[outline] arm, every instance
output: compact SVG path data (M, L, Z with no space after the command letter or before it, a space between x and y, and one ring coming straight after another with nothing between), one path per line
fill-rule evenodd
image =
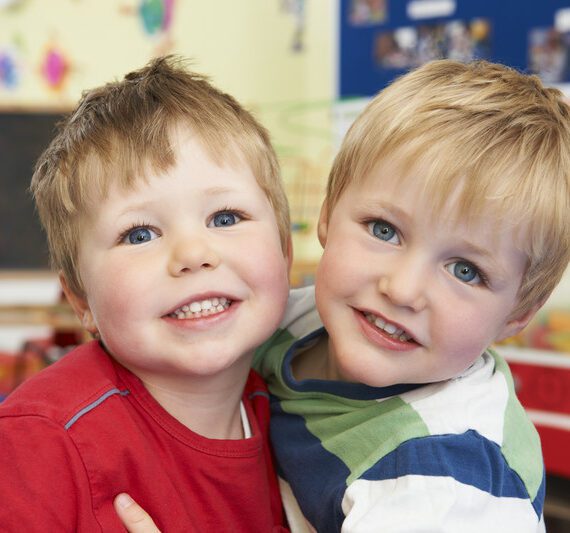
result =
M12 416L0 418L0 515L0 524L3 532L35 532L80 530L82 526L94 519L90 502L90 491L84 468L74 446L62 428L45 418L33 416ZM89 514L81 514L81 509L88 510Z
M345 518L342 528L343 533L355 533L376 528L394 533L440 531L438 532L472 531L532 533L544 531L540 495L535 503L539 508L535 509L521 478L508 465L497 446L474 432L469 432L465 435L432 437L413 439L375 465L347 488L342 503Z
M156 526L152 519L129 495L122 493L117 496L114 501L114 507L121 521L129 533L160 533L160 531Z

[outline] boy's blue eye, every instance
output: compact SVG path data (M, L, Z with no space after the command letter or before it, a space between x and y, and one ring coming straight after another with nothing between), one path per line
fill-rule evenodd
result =
M123 242L136 245L148 242L152 240L157 237L157 234L149 228L145 227L137 227L127 232L123 240Z
M368 228L372 235L377 238L387 242L393 241L395 238L394 244L398 244L399 240L396 229L392 225L387 222L383 220L376 220L368 223Z
M225 212L220 212L214 215L212 222L215 227L224 227L231 226L238 223L241 219L236 213L227 211L223 211Z
M465 283L473 284L477 284L481 282L481 277L478 269L472 264L468 262L464 261L458 261L450 264L446 267L448 271L461 281Z

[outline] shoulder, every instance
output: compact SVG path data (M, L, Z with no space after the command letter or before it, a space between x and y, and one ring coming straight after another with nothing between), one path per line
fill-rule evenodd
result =
M450 474L455 478L454 465L471 464L473 479L469 484L476 486L483 480L491 484L504 483L511 490L538 502L543 498L544 482L544 469L539 436L516 396L508 366L495 352L486 352L472 367L459 377L443 383L425 386L401 396L419 416L425 425L427 437L414 442L405 443L411 453L417 453L414 449L420 446L429 454L435 456L439 453L449 463L436 465L437 468L451 468ZM425 466L430 467L429 461Z
M459 434L443 434L423 436L403 442L362 473L351 485L347 493L353 499L367 498L366 494L376 494L379 499L390 498L393 494L394 486L399 487L405 486L406 497L420 503L428 491L431 501L439 495L446 500L451 509L465 509L471 505L487 511L495 510L499 515L505 513L508 508L514 516L527 516L527 523L538 522L542 515L544 499L544 476L537 486L530 485L521 472L510 464L501 447L473 430Z
M116 371L110 358L97 342L93 341L74 349L57 362L27 380L8 396L6 400L0 404L0 419L29 416L48 419L59 425L65 425L72 416L84 405L88 405L112 386L117 380Z
M468 369L458 377L443 382L426 385L401 395L402 400L411 406L420 416L427 427L429 434L459 434L469 430L474 430L499 446L503 446L506 436L510 430L511 419L515 418L518 424L533 427L517 399L508 368L497 355L486 352Z

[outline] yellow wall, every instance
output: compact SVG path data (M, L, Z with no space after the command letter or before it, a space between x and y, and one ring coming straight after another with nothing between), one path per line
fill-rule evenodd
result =
M150 35L144 30L140 12L141 0L5 0L0 5L0 55L9 55L16 68L18 82L12 89L0 82L0 109L19 107L29 108L72 107L83 90L122 76L128 71L143 65L152 57L164 53L176 53L192 58L194 69L209 76L216 85L235 96L256 114L270 130L282 164L285 181L291 201L294 222L307 229L293 234L298 262L316 260L320 254L314 231L314 224L333 151L331 108L335 87L334 81L336 1L270 0L175 0L171 27L167 30ZM65 59L68 69L62 86L51 89L41 71L49 48L56 50ZM302 50L293 52L294 35L298 28L302 29ZM295 6L305 10L301 17L295 14Z
M2 104L46 105L75 101L83 89L105 82L143 64L151 57L165 51L180 53L194 58L196 69L211 75L214 82L244 102L269 102L287 100L316 100L332 97L332 62L333 2L305 2L304 50L299 53L291 53L291 43L297 18L284 8L284 0L179 0L174 2L172 25L169 31L150 35L145 32L139 12L140 0L22 0L17 8L0 8L0 52L10 48L16 54L23 70L22 84L14 91L1 89L0 100ZM53 44L65 54L71 67L68 83L60 94L48 91L39 73L46 48Z

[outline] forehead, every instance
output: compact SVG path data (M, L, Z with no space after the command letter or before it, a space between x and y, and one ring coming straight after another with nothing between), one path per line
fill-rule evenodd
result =
M429 165L406 165L396 159L383 159L361 178L352 182L346 190L348 204L362 204L372 208L391 205L408 214L409 218L457 233L479 234L490 242L506 235L517 249L525 250L525 241L530 231L528 223L519 217L512 217L501 198L493 197L492 193L479 196L473 195L468 178L464 176L450 177L434 175Z
M125 147L124 151L118 149L112 157L104 158L92 153L85 159L82 182L85 183L83 198L85 203L83 211L89 211L108 198L110 194L130 195L157 186L156 180L176 174L186 174L188 179L194 179L197 183L201 178L205 183L221 176L231 182L231 176L254 180L257 186L257 182L241 149L228 138L226 143L215 147L191 128L179 125L170 131L167 152L162 154L153 153L142 155ZM227 172L201 172L205 168Z

